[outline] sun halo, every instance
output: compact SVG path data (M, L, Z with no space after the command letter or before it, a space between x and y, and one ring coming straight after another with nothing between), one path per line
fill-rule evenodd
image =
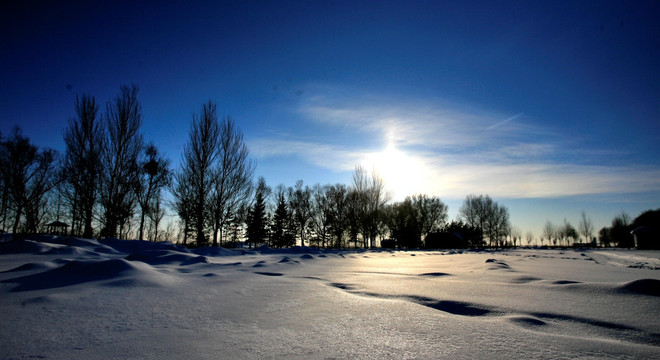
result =
M386 190L390 192L393 200L398 201L402 200L407 196L419 193L422 189L423 166L420 160L413 157L396 148L393 144L389 144L384 150L370 155L367 161L368 165L372 166L374 171L382 178Z

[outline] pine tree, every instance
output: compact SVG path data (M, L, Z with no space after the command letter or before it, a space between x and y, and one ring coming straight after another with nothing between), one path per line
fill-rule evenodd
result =
M255 199L254 203L248 212L247 221L247 235L248 243L256 247L256 245L264 242L267 236L267 229L266 231L267 220L265 204L265 198L267 197L270 190L266 185L264 177L260 177L258 183L255 194Z

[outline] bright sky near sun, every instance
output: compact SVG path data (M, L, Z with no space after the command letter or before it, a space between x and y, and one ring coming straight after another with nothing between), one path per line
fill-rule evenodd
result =
M144 118L143 133L178 164L192 116L209 99L217 102L220 113L233 116L242 130L253 158L257 160L257 175L264 176L270 185L293 185L298 178L309 184L349 182L356 163L379 171L396 201L415 193L435 194L448 204L452 219L467 194L487 194L510 209L513 224L538 236L546 219L560 224L564 218L576 225L581 210L588 211L598 230L622 210L634 217L644 210L660 208L660 1L573 1L569 2L523 1L245 1L169 2L97 1L45 2L27 1L0 5L0 130L5 134L17 123L34 143L64 151L61 133L74 113L75 95L90 93L102 105L119 91L120 85L138 83Z

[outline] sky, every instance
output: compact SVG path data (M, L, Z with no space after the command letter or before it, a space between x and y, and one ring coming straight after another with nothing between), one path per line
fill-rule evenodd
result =
M193 116L207 100L217 102L220 116L231 116L242 131L252 158L257 162L256 176L264 176L269 185L294 185L299 178L306 184L349 184L356 164L380 173L395 202L418 192L439 197L449 205L449 219L454 219L467 194L487 194L510 210L512 224L539 237L545 222L577 224L584 209L598 230L623 210L634 218L643 210L660 208L660 21L659 1L582 1L564 2L502 1L214 1L205 2L93 1L27 1L0 5L0 130L5 135L17 124L35 144L64 152L62 134L73 114L76 96L92 94L101 106L118 94L121 85L137 84L142 105L144 138L158 146L177 168Z

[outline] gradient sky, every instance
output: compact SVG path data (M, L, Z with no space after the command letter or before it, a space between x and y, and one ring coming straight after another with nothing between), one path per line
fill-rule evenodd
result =
M660 1L599 1L446 1L294 1L168 2L118 1L42 2L29 1L0 6L0 130L5 134L17 123L34 143L64 151L62 133L73 113L76 94L93 94L102 107L125 84L138 83L144 118L143 131L146 140L155 142L177 166L193 113L207 100L215 101L221 114L232 115L242 130L259 174L271 185L293 185L298 178L308 184L349 183L356 163L380 171L396 200L417 192L438 196L449 205L450 217L454 218L466 194L487 194L510 209L513 224L538 236L546 219L560 224L565 218L577 226L581 209L587 211L598 230L623 210L635 217L642 211L660 206Z

